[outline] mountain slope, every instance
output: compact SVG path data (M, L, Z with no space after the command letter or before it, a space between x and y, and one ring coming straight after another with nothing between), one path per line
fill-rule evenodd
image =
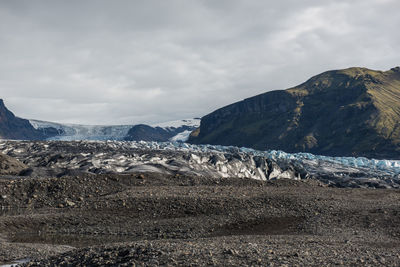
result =
M343 70L329 71L313 77L299 86L286 90L271 91L219 109L202 118L200 128L192 133L189 142L251 147L257 149L278 149L290 152L310 152L316 154L350 156L361 156L381 158L400 158L400 68L397 67L385 72L371 70L363 68L351 68Z
M28 120L22 119L17 117L10 111L6 107L2 99L0 99L0 139L12 139L35 140L40 140L44 138L41 133L32 127Z
M172 141L186 141L189 136L190 132L194 130L199 126L200 120L198 119L191 119L187 120L175 121L157 124L151 126L142 124L136 125L131 128L124 139L130 141L157 141L161 142Z

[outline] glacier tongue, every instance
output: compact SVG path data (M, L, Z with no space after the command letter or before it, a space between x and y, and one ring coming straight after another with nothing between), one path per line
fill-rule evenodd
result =
M170 139L171 142L186 142L189 138L190 135L192 131L188 130L184 131L178 134Z
M70 175L78 172L101 173L123 173L147 171L165 173L176 173L217 177L244 177L262 180L281 179L317 179L333 186L351 187L399 188L400 183L400 161L392 160L379 160L362 158L317 156L307 153L296 153L292 154L279 151L261 151L245 148L204 145L193 145L184 143L170 142L163 143L159 142L88 141L63 142L59 141L2 141L0 145L1 151L20 160L32 168L31 176L41 176L45 175L54 176Z
M54 129L58 131L57 135L49 137L48 140L74 141L75 140L123 140L127 134L129 130L134 126L130 125L109 125L111 126L103 125L91 125L69 124L64 124L42 121L34 120L30 120L30 122L35 129L41 129L42 131L46 131L46 129Z
M88 140L96 140L100 141L113 140L126 140L130 129L136 125L92 125L70 124L65 124L36 120L30 120L31 125L37 130L41 130L47 140L73 141ZM151 127L159 127L167 131L177 133L170 140L174 142L183 142L187 140L191 131L200 125L200 119L183 119L185 120L180 120L161 123L151 125Z

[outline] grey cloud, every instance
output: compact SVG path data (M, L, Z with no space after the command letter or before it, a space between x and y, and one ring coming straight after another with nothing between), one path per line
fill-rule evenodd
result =
M400 38L396 33L400 25L399 2L390 0L322 1L308 0L304 1L284 0L280 1L210 0L131 1L123 0L44 1L0 0L0 97L4 98L8 106L19 116L54 121L99 124L109 124L153 122L202 116L222 106L265 91L287 88L299 84L311 76L326 70L356 66L363 66L375 69L388 69L399 64L400 56L397 52Z

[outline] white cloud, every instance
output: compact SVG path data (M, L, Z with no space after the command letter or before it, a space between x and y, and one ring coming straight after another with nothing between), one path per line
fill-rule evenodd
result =
M375 69L388 69L399 64L400 56L397 52L400 40L396 33L400 24L399 1L369 0L344 1L286 0L275 2L245 0L215 1L210 0L192 1L177 0L163 1L94 0L74 1L45 0L31 1L0 1L0 96L18 116L55 121L98 124L103 123L123 123L156 122L204 115L219 107L268 90L283 89L302 82L311 76L326 70L354 66L363 66Z

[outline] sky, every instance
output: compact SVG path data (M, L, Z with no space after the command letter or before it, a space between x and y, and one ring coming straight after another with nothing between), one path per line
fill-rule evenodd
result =
M6 106L19 117L67 123L96 124L123 124L152 123L203 116L221 107L264 92L293 87L324 71L357 66L380 70L387 70L400 64L400 15L400 0L285 0L276 1L248 0L56 0L0 0L0 98L4 99Z

